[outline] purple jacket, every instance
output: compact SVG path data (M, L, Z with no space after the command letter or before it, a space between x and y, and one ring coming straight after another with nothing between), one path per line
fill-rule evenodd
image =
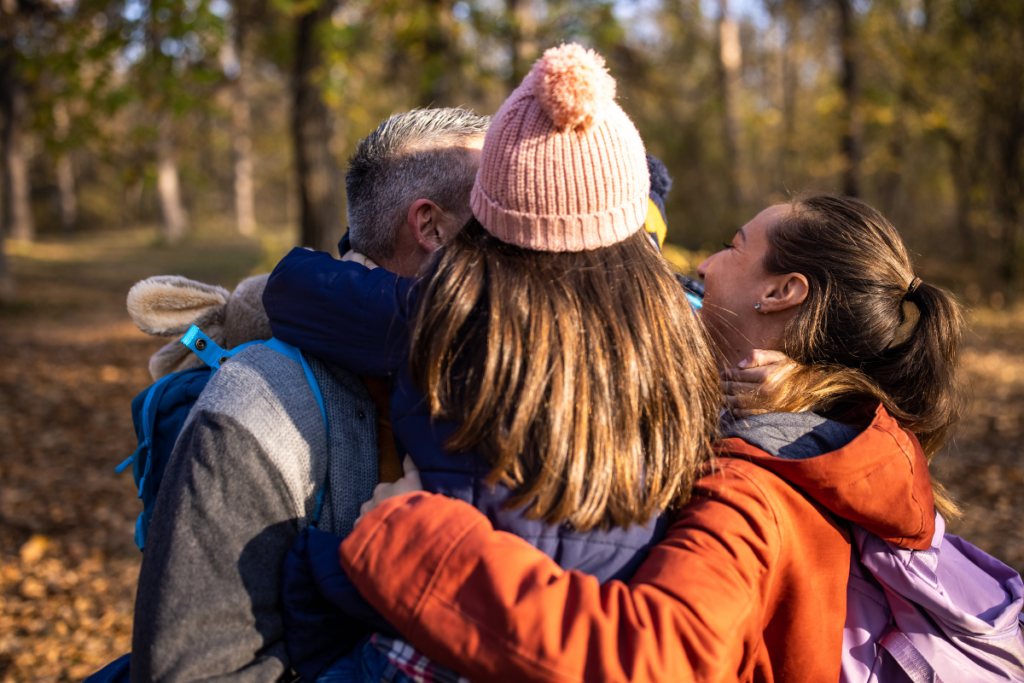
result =
M856 525L851 525L857 550L851 554L851 571L847 592L847 618L845 623L841 682L861 683L960 681L985 682L1024 681L1024 648L1019 621L1024 601L1024 584L1017 572L957 536L946 534L943 518L936 513L935 531L930 549L917 551L896 547Z

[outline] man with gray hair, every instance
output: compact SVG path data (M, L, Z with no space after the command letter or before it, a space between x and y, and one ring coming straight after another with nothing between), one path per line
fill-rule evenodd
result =
M490 119L462 109L419 109L393 116L357 144L346 175L346 187L349 234L352 249L391 271L403 276L413 276L429 254L464 226L471 216L468 197L476 176L483 139Z
M131 681L275 682L289 675L289 661L285 646L281 587L282 564L290 546L315 515L319 490L325 490L319 528L344 536L350 532L362 502L370 498L377 483L401 477L401 464L390 435L387 389L313 357L306 358L323 400L327 426L301 364L258 344L237 354L214 374L189 415L167 465L149 529L137 595L131 664ZM488 119L461 109L423 109L393 116L357 145L346 179L352 258L368 258L401 275L414 275L431 252L456 233L470 219L469 196Z

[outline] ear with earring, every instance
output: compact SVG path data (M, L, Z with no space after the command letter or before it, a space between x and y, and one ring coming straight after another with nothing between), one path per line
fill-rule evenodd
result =
M755 310L761 311L762 306L760 302L756 302L754 305Z

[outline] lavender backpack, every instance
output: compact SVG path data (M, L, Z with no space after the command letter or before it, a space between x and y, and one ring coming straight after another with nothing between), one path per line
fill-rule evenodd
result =
M1024 681L1024 649L1020 621L1024 597L1024 584L1017 572L958 537L945 532L944 521L938 514L931 548L919 552L898 548L856 525L851 525L855 542L851 562L841 676L842 683L939 683Z

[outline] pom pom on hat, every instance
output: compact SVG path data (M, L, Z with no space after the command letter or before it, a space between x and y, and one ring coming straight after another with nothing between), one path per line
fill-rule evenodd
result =
M600 119L606 108L614 106L616 86L615 81L606 69L604 59L594 51L588 50L577 44L571 43L548 49L533 67L536 77L534 95L544 111L558 128L587 129Z
M615 82L599 55L574 43L547 50L495 115L484 142L479 170L470 196L474 216L491 235L504 242L535 251L566 252L610 247L642 229L652 203L649 198L650 182L643 142L632 121L615 101Z

